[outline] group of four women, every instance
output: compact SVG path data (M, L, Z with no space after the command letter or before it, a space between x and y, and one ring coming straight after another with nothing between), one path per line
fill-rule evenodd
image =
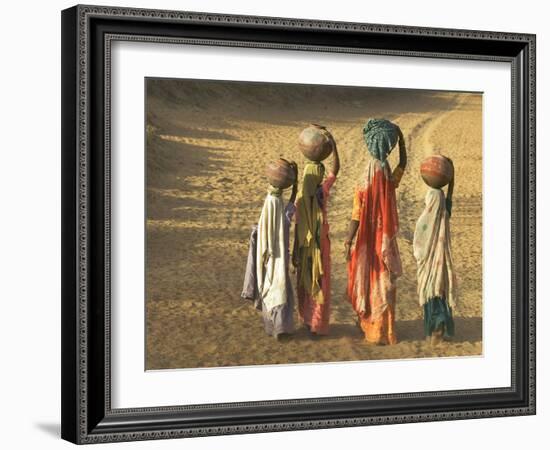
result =
M295 183L288 203L284 205L281 189L270 186L258 223L252 230L242 298L254 300L256 307L261 310L266 332L278 339L293 333L294 296L289 273L290 254L289 247L291 221L296 220L292 262L297 274L298 309L301 320L313 338L328 334L331 303L330 268L330 243L327 213L330 190L336 180L340 167L338 152L334 147L331 169L326 174L324 165L320 162L308 161L304 168L301 186ZM377 344L395 344L396 280L403 273L397 240L398 230L398 217L395 191L401 181L407 162L405 141L399 127L385 119L371 119L363 127L363 137L370 156L363 179L355 191L349 231L344 245L348 266L348 280L347 293L366 341ZM454 179L450 181L446 197L441 189L428 188L426 207L417 224L413 245L417 268L419 302L423 308L425 333L434 343L454 333L452 310L456 303L456 284L450 250L449 218L451 211ZM399 148L399 164L392 172L387 157L397 144ZM292 162L296 175L297 166Z

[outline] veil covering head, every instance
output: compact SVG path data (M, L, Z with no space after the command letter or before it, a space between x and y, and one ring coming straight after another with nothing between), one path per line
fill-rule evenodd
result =
M369 152L374 158L385 164L387 157L395 146L399 138L398 127L387 119L378 119L374 118L367 121L363 128L363 136Z
M301 267L299 285L304 287L306 291L314 298L316 302L322 304L324 301L323 294L321 290L321 278L323 274L320 237L322 221L322 210L317 197L317 190L323 179L325 170L323 164L318 162L307 162L304 169L303 180L297 199L297 209L299 220L297 223L297 237L300 250L301 260Z

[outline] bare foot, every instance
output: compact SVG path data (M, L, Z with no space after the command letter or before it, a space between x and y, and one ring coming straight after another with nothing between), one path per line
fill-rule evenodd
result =
M431 345L434 346L439 345L443 340L443 329L433 330L431 337Z
M276 340L279 342L285 342L289 341L292 335L289 333L281 333L277 335L276 336Z
M320 339L320 335L317 334L317 333L310 331L310 339L315 341Z
M366 339L364 341L367 345L374 346L383 346L387 345L387 342L385 340L381 340L374 342L375 341L370 341Z

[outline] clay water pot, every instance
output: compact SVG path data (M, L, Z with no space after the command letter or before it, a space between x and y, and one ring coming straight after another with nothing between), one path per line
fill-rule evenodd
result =
M454 170L453 166L448 159L440 155L433 155L426 158L422 163L420 169L421 175L425 183L433 188L441 188L448 184L454 175Z
M286 160L281 158L277 160L272 162L267 166L266 171L266 175L270 184L274 187L282 189L286 189L294 184L296 180L296 175L294 170L290 163Z
M299 141L299 148L306 158L312 161L320 162L327 158L332 152L335 147L335 142L333 137L329 131L323 126L315 124L311 124L300 133L298 141Z

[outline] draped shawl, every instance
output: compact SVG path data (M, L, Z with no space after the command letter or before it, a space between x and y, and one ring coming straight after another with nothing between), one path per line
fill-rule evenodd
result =
M285 304L287 300L286 277L287 271L285 253L284 224L284 205L280 190L271 189L266 197L258 223L257 240L256 263L258 290L260 298L264 303L268 311L279 305Z
M300 259L300 273L299 286L303 286L307 293L311 295L316 302L320 304L325 303L321 287L321 279L323 272L321 253L321 228L323 219L321 206L317 197L317 190L323 179L324 173L324 165L317 162L308 162L305 166L302 184L296 200L298 218L297 227L297 235Z
M402 273L402 266L397 242L398 222L395 188L388 162L384 165L379 159L373 159L367 164L364 185L357 188L356 199L359 203L359 223L356 242L348 267L348 296L355 311L362 317L378 320L386 310L393 297L393 292L396 287L396 280Z
M446 298L451 307L455 307L458 301L456 277L453 268L453 263L451 255L451 246L449 216L446 206L445 195L441 189L429 188L425 200L425 208L416 225L413 244L414 254L417 264L417 271L419 303L423 305L435 297Z

